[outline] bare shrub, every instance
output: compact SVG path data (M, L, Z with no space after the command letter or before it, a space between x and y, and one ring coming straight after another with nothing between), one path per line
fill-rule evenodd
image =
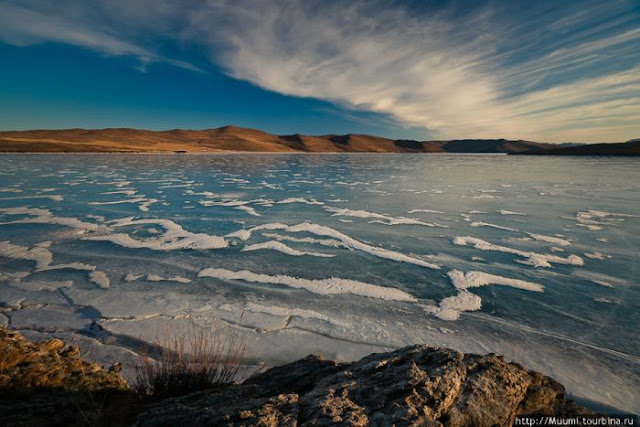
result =
M246 346L238 333L230 328L217 328L211 331L193 327L183 334L166 333L162 339L157 338L154 344L153 357L146 351L140 353L140 359L132 385L134 391L141 399L154 401L169 397L184 395L192 392L219 387L233 382L238 378L242 368L242 362Z

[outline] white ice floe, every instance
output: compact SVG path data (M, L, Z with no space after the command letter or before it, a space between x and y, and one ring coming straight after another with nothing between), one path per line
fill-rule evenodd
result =
M272 184L267 182L263 180L257 184L264 187L275 190L283 190L283 188L281 185L277 184Z
M7 222L1 222L0 225L37 223L42 224L51 224L67 226L78 229L82 231L92 231L105 230L105 227L95 224L82 221L76 218L62 217L58 217L52 214L48 209L44 209L24 207L18 207L14 208L6 208L0 209L0 213L8 215L26 215L30 217Z
M213 206L234 207L243 206L248 204L252 201L235 200L221 201L203 200L198 202L204 206Z
M497 211L498 212L502 215L511 215L522 216L526 216L526 214L502 209Z
M277 275L273 276L264 274L258 274L247 270L237 271L215 268L206 268L197 275L200 277L210 277L227 280L240 280L248 282L270 284L277 284L299 289L304 289L310 292L323 295L342 294L352 294L387 300L416 302L416 298L400 289L390 288L347 279L333 278L312 280L283 275Z
M64 197L60 195L32 195L30 196L23 196L5 197L1 197L0 200L17 200L36 199L41 198L48 199L54 201L63 201Z
M77 262L73 262L71 263L60 264L52 265L48 265L45 267L38 268L38 271L45 271L54 270L69 269L83 271L95 271L97 267L95 266Z
M220 197L220 195L219 194L207 191L199 192L195 192L192 190L186 190L184 194L186 195L197 196L203 196L206 198L213 198Z
M272 239L280 241L287 241L301 243L307 243L320 245L329 247L346 248L348 247L338 240L332 239L318 239L310 237L306 237L300 238L291 236L281 235L274 233L262 233L263 236Z
M255 209L247 205L256 201L244 201L240 200L224 201L220 201L202 200L198 202L204 206L215 206L232 207L235 209L243 211L253 216L261 216Z
M119 233L87 236L83 240L102 241L109 241L123 247L132 248L143 248L162 251L185 249L215 249L224 248L228 246L227 242L223 237L199 233L192 233L183 229L179 224L167 219L147 219L133 220L134 216L109 222L113 228L126 226L130 226L151 224L158 225L165 229L165 233L157 237L138 239L124 233Z
M31 261L36 261L36 269L42 269L47 267L53 261L53 255L49 250L43 247L37 247L29 248L25 246L15 245L7 241L0 241L0 256L7 257L7 258Z
M131 181L121 180L119 181L110 182L104 183L99 183L97 184L106 185L114 185L119 188L127 186L132 184L132 182Z
M155 274L149 274L146 278L147 281L155 281L153 282L165 281L183 283L190 283L191 281L192 280L181 276L165 277L160 276Z
M584 253L584 256L591 259L596 259L601 260L610 259L613 257L610 255L605 255L599 252L594 252L592 253Z
M128 203L139 203L139 210L146 212L149 211L149 207L150 205L158 202L160 200L149 198L143 197L134 198L114 201L102 202L90 202L89 205L110 205Z
M489 195L491 194L482 194L478 195L475 195L471 196L471 198L476 199L492 199L499 198L499 196ZM464 195L461 197L465 197Z
M96 284L101 288L104 289L108 289L110 286L110 280L108 276L103 272L101 271L92 271L89 275L89 280Z
M542 254L493 244L484 240L468 236L462 237L457 237L453 238L453 243L460 246L470 246L480 250L489 251L494 251L515 254L527 259L524 263L536 267L552 267L551 263L561 264L565 264L583 266L584 262L581 258L575 255L570 255L566 258L561 257L549 254Z
M292 197L294 198L289 198L275 202L278 204L284 204L299 203L311 205L324 205L324 203L319 201L315 199L310 199L308 200L304 198L296 197Z
M124 279L124 281L129 282L135 281L144 276L141 274L127 273Z
M246 241L251 237L251 231L245 229L241 229L234 232L226 234L225 237L228 238L236 238L241 240Z
M358 181L352 182L336 181L335 184L340 185L352 186L365 185L370 185L370 183L366 182Z
M255 209L249 206L247 206L241 205L243 206L239 206L235 207L235 209L243 211L253 216L261 216Z
M597 231L602 229L602 226L617 226L619 222L623 221L627 218L639 218L635 215L616 213L588 209L590 210L577 212L574 218L568 218L576 221L578 225L585 227L592 231Z
M588 215L594 216L600 218L618 217L621 218L638 218L638 216L637 215L627 214L615 213L603 211L589 209L587 212Z
M121 190L117 191L103 192L99 194L106 195L122 194L130 196L137 194L137 190L131 189L127 190Z
M332 228L312 223L303 223L291 226L280 223L268 223L245 230L243 230L228 234L227 237L247 237L242 240L248 240L253 232L261 230L282 230L293 233L302 232L306 232L320 236L330 237L339 241L348 248L362 251L377 257L402 262L408 263L432 269L440 269L439 265L417 258L393 251L378 247L372 246L357 240Z
M271 240L266 242L246 246L240 251L243 252L262 250L266 249L278 251L284 253L288 255L297 256L304 256L304 255L320 257L334 257L335 255L321 253L315 252L310 252L300 251L292 248L278 241Z
M22 193L24 191L22 190L17 188L11 187L2 187L1 189L0 187L0 192L18 193Z
M434 310L428 310L435 312L436 316L443 320L454 321L458 319L461 312L468 311L476 311L480 309L482 305L482 301L480 297L465 290L461 290L456 295L445 298L440 302L438 307Z
M543 235L532 233L527 232L526 234L528 235L535 240L553 244L559 246L568 246L572 243L570 241L557 237Z
M537 292L543 292L544 288L542 285L535 283L522 280L509 278L477 271L470 271L465 273L459 270L452 270L447 273L454 286L458 289L466 290L466 289L474 287L479 287L487 285L502 285Z
M444 212L438 210L424 209L412 209L411 211L410 209L407 213L411 214L416 213L429 213L444 214Z
M487 227L508 231L515 232L519 232L519 230L513 228L501 226L495 224L478 221L474 221L469 224L470 226L475 227Z
M247 184L251 182L249 181L244 179L231 177L225 177L224 179L223 177L223 182L236 183L240 183Z
M372 218L381 221L372 221L385 224L386 225L418 225L432 227L438 226L437 224L429 223L410 218L402 217L394 217L362 210L353 210L345 208L330 207L328 206L323 208L334 215L331 216L342 216L362 218Z

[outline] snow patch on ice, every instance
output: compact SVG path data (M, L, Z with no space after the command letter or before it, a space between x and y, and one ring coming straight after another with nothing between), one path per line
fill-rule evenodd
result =
M134 216L109 222L115 228L126 226L153 224L158 225L165 229L165 233L157 237L141 239L136 239L125 233L118 233L102 235L97 235L84 237L84 240L101 241L109 241L120 246L137 249L142 248L163 251L185 249L215 249L224 248L228 246L227 242L223 237L199 233L192 233L183 229L179 224L167 219L147 219L133 220Z
M130 196L137 194L137 190L129 189L131 190L124 190L105 192L100 193L103 195L105 195L122 194Z
M576 213L575 217L570 217L568 218L576 221L577 225L583 226L592 231L597 231L602 229L602 226L617 226L616 222L621 222L628 218L640 218L636 215L615 213L590 209L586 211L580 211Z
M277 284L299 289L304 289L310 292L323 295L346 294L353 294L368 297L387 300L415 302L416 298L400 289L390 288L347 279L333 278L312 280L283 275L277 275L273 276L264 274L258 274L247 270L235 271L217 268L206 268L199 273L197 277L210 277L227 280L240 280L248 282L268 284Z
M475 227L487 227L508 231L515 232L519 232L519 230L513 228L501 226L495 224L478 221L474 221L469 224L470 226Z
M467 291L463 290L457 293L457 295L448 297L443 299L435 311L436 316L443 320L452 321L457 320L462 312L467 311L476 311L481 309L482 301L480 297Z
M91 231L105 230L109 229L103 226L78 220L77 218L61 217L54 216L48 209L33 208L25 207L17 207L13 208L4 208L0 209L0 213L8 215L26 215L30 218L24 218L12 221L5 222L1 222L0 225L21 224L37 223L40 224L51 224L67 226L81 230L82 232Z
M331 216L342 216L362 218L373 218L379 220L378 222L387 225L418 225L432 227L438 226L437 224L429 223L410 218L402 217L394 217L362 210L353 210L345 208L330 207L328 206L323 209L334 214Z
M334 257L335 255L319 253L317 252L310 252L300 251L292 248L278 241L271 240L266 242L246 246L240 251L243 252L261 250L268 249L278 251L284 253L288 255L297 256L302 256L306 255L320 257Z
M37 199L42 198L47 199L58 202L64 200L64 197L60 195L32 195L30 196L24 196L4 197L0 198L0 200L16 200Z
M22 190L17 188L9 187L1 187L0 190L0 192L18 193L22 193L24 191Z
M278 204L284 204L299 203L311 205L324 205L324 203L319 201L315 199L310 199L308 200L303 198L297 197L292 197L294 198L289 198L275 202Z
M411 214L416 213L429 213L444 214L444 212L438 210L424 209L412 209L407 212L407 213Z
M247 205L255 201L230 200L232 201L220 201L202 200L198 202L204 206L215 206L232 207L235 209L243 211L253 216L261 216L254 208Z
M149 211L149 205L159 202L159 200L150 198L143 197L134 198L114 201L102 202L90 202L89 205L110 205L128 203L139 203L139 210L146 212Z
M535 283L517 279L508 278L479 271L470 271L465 273L459 270L452 270L447 273L454 286L458 289L466 290L466 289L474 287L479 287L487 285L502 285L537 292L543 292L544 288L542 285Z
M551 268L553 263L575 265L580 266L584 265L584 261L579 257L575 255L570 255L566 258L561 257L549 254L542 254L493 244L484 240L468 236L462 237L458 236L453 239L453 243L460 246L470 246L480 250L489 251L494 251L514 254L527 259L523 263L537 267L544 267Z
M501 209L496 212L498 212L502 215L511 215L522 216L526 216L526 214L513 211L505 210Z
M291 236L280 235L275 233L262 233L263 236L272 239L280 241L287 241L301 243L305 243L316 244L324 246L342 248L348 248L343 243L337 240L333 239L318 239L310 237L299 238Z
M341 242L345 246L352 249L359 250L380 258L388 259L400 262L404 262L432 269L440 269L439 265L417 258L393 251L378 247L372 246L357 240L332 228L311 223L303 223L291 226L280 223L269 223L250 228L234 232L227 235L227 237L247 238L242 240L248 240L253 232L261 230L282 230L293 233L302 232L308 232L320 236L330 237Z
M147 281L152 281L156 282L163 281L175 282L184 283L190 283L191 281L192 280L181 276L165 277L160 276L155 274L149 274L146 278Z
M596 259L601 260L610 259L613 257L610 255L605 255L599 252L594 252L592 253L584 253L584 256L591 259Z
M36 269L42 269L47 267L53 260L53 255L49 250L43 247L37 247L29 248L25 246L11 244L10 241L0 241L0 255L7 258L31 261L36 261Z
M526 234L528 235L535 240L553 244L559 246L568 246L572 243L570 241L557 237L543 235L532 233L527 232Z
M108 289L110 286L110 280L108 276L103 272L101 271L92 271L89 275L89 280L96 284L101 288L104 289Z

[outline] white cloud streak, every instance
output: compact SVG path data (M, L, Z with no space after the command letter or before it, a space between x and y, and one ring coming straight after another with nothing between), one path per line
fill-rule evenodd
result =
M189 63L166 58L145 46L150 34L176 40L179 44L208 48L212 61L233 77L282 94L326 100L350 108L385 114L408 126L424 127L442 138L483 138L502 137L549 141L619 141L640 135L640 30L629 24L640 20L639 12L618 13L633 2L622 0L613 5L587 1L578 5L549 8L529 3L528 20L518 20L512 12L486 6L461 14L459 10L413 11L398 3L367 1L266 0L259 2L249 0L123 1L100 2L100 20L88 10L87 2L68 0L65 14L45 13L41 1L31 0L26 8L0 3L0 39L16 44L50 40L87 47L108 54L137 56L142 62L165 61L189 68ZM601 18L610 12L611 19Z
M87 12L87 4L69 2L67 6L71 5L76 7L63 9L66 13L61 14L60 8L51 9L41 2L25 2L32 6L32 9L9 3L0 3L0 40L13 45L23 46L45 42L57 42L86 48L100 52L107 55L120 56L135 56L141 63L141 69L145 69L146 64L154 62L166 62L176 66L194 71L202 71L197 67L185 61L167 58L126 39L118 35L116 31L98 22L97 17L86 16L83 12ZM76 14L69 14L67 10L74 10Z
M235 0L231 2L211 1L207 9L192 14L191 31L214 46L214 60L226 67L231 76L284 94L324 99L354 108L388 114L404 124L429 128L443 138L502 137L552 141L618 141L640 132L640 69L637 65L621 71L586 78L582 75L605 51L620 47L629 49L640 44L640 29L606 35L594 40L575 40L569 44L560 44L553 50L509 66L502 65L521 52L500 51L506 37L515 34L500 32L500 15L487 7L455 19L445 12L414 16L403 7L383 8L381 3L324 4L318 14L318 3L293 1L281 2L264 2L258 11L249 1ZM554 72L567 70L575 68L573 80L557 82L513 96L512 92L525 86L533 88L544 79L552 79ZM516 34L521 40L535 48L535 40L528 40L525 34ZM569 26L555 21L557 27ZM594 19L588 13L582 19Z

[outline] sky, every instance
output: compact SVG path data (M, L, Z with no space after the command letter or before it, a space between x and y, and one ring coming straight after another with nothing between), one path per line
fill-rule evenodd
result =
M150 129L203 129L233 124L279 134L365 133L395 138L418 139L502 138L552 142L618 142L640 137L640 1L634 0L391 1L362 0L17 0L0 0L0 130L126 127Z

